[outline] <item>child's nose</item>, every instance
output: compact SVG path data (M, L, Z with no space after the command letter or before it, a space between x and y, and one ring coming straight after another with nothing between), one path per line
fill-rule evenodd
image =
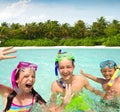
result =
M64 71L66 73L69 71L65 68Z
M111 73L107 72L106 72L107 75Z
M34 78L30 76L29 79L30 80L32 81L33 79Z

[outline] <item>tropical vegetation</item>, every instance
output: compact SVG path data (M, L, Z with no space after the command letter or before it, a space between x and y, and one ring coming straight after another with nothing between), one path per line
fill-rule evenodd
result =
M1 48L3 46L96 46L100 45L107 46L120 46L120 21L116 20L112 20L111 22L107 21L104 17L101 17L97 19L96 22L93 22L92 25L84 24L86 23L82 20L78 20L72 27L70 24L66 23L61 24L57 21L47 20L47 21L43 23L44 22L35 23L37 22L27 23L23 25L22 25L18 23L14 23L10 24L5 22L1 23L0 28L0 39L1 45L0 43Z

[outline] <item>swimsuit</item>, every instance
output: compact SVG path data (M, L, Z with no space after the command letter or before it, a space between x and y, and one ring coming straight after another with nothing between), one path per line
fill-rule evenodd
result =
M46 104L46 102L33 88L32 90L33 98L32 99L32 103L28 105L23 106L17 105L13 103L13 99L17 94L14 90L7 98L7 103L5 109L4 108L3 112L30 112L31 108L32 109L34 102L34 98L35 100L35 102L39 102L39 104Z
M30 110L31 110L34 103L34 98L33 96L32 101L30 104L23 106L18 105L13 103L13 101L10 108L7 112L30 112Z

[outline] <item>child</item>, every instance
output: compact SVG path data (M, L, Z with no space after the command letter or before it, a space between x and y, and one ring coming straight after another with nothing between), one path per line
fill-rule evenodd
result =
M12 84L13 88L8 87L4 85L0 84L0 94L2 97L4 106L4 110L5 112L18 111L25 111L30 112L30 109L31 111L33 105L35 102L39 102L41 105L45 105L46 103L44 99L34 90L33 86L35 82L35 72L37 69L37 65L33 64L34 63L24 62L19 62L19 63L15 69L13 70L11 78L12 78ZM15 50L8 51L13 48L11 46L0 51L0 59L5 59L14 58L17 56L4 56L4 55L15 52Z
M104 78L99 78L94 76L90 74L84 73L82 69L80 72L81 74L90 79L92 79L92 80L101 84L103 89L106 93L106 96L105 94L104 99L111 99L111 97L113 97L115 95L120 95L120 76L118 76L115 78L113 83L112 86L108 86L108 83L111 79L116 70L117 68L118 70L117 64L112 60L107 60L100 63L100 70Z
M65 52L62 53L60 49L56 57L55 64L55 73L57 77L58 75L58 70L60 74L61 79L60 77L59 79L54 81L52 84L51 89L52 93L51 98L52 106L57 106L57 104L56 103L58 94L62 95L63 97L65 93L66 84L67 85L71 84L71 90L75 97L76 95L79 96L81 94L80 98L82 95L82 91L84 87L85 88L91 91L96 93L96 95L98 91L96 90L92 87L90 85L87 79L85 78L87 77L76 75L73 73L75 68L74 61L75 63L75 59L73 55L69 53ZM75 106L71 107L71 110L68 110L72 112L72 110L75 111L74 109L77 109L78 106L78 109L85 111L89 111L91 109L89 105L90 104L87 104L83 97L81 97L77 104L77 102L76 101L76 105L74 101L74 105ZM73 101L78 100L74 98L73 98L71 98L75 100ZM64 107L67 108L67 107L68 106ZM86 95L85 97L87 98ZM72 105L71 103L70 105ZM84 107L85 105L85 109Z

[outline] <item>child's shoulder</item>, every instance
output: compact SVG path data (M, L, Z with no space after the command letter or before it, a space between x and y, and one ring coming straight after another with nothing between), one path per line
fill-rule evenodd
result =
M86 80L87 78L85 76L81 75L74 75L74 78L78 80Z
M56 80L52 82L51 85L53 86L57 85L57 80Z
M118 75L117 78L118 79L120 80L120 75Z
M86 76L80 75L72 75L77 78L85 77Z

